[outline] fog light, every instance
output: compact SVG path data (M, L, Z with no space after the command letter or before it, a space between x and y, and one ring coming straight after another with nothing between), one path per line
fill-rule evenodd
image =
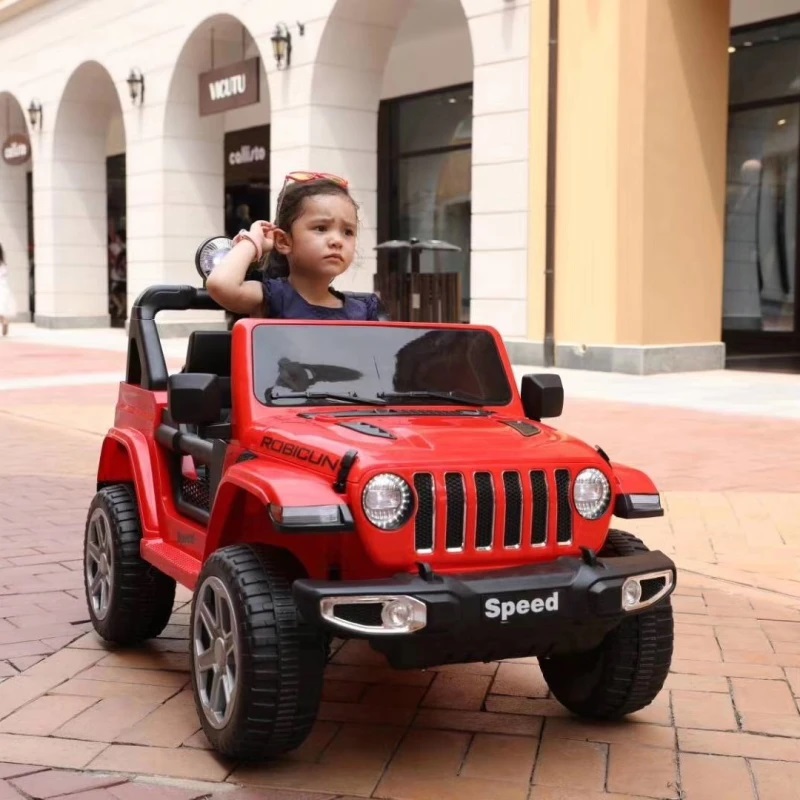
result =
M385 626L391 628L406 628L412 620L414 615L414 610L409 602L404 599L398 599L389 603L383 608L381 616Z
M628 578L623 585L622 592L622 606L623 610L630 610L637 607L641 600L642 594L642 588L638 578Z
M422 601L410 596L353 595L344 597L338 596L325 597L320 600L320 614L323 619L340 629L370 636L393 635L413 633L427 626L427 605ZM364 607L380 604L380 618L373 617L372 613L364 615ZM343 610L347 606L358 606L362 607L352 617Z

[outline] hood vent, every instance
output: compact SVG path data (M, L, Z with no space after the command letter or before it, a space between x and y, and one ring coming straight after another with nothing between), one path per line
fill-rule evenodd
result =
M529 422L524 420L497 420L500 422L507 425L526 437L534 436L541 433L541 429Z
M354 422L341 422L337 423L339 426L344 427L359 433L380 438L397 439L393 434L379 427L366 422L352 421Z

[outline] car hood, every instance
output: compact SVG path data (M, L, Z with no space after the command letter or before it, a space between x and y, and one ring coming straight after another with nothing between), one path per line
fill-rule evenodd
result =
M586 443L541 423L510 416L449 413L414 412L390 414L349 411L323 412L309 411L300 416L295 409L293 413L270 418L270 426L256 430L255 450L327 471L336 468L347 451L356 450L359 456L350 478L356 479L359 473L377 468L394 469L426 467L436 469L465 468L527 468L549 464L599 464L602 460L597 451Z

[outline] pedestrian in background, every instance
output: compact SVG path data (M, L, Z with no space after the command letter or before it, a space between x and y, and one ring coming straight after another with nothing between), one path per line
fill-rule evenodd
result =
M2 336L6 336L8 333L10 319L16 315L16 308L14 298L10 287L8 278L9 274L8 268L5 263L4 252L1 244L0 247L0 324L2 327Z

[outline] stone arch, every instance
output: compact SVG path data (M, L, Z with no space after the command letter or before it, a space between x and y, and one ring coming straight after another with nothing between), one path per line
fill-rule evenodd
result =
M470 203L470 320L496 326L505 336L527 336L528 314L529 113L531 2L491 0L450 0L449 9L462 26L466 21L472 58L472 82L473 90ZM353 184L365 208L365 217L373 236L376 225L377 111L382 92L378 79L399 33L419 13L424 28L425 15L447 10L444 4L418 0L393 3L373 3L368 0L336 0L322 33L311 86L310 128L312 141L308 150L315 169L341 170L354 176ZM428 60L414 50L401 59L421 74ZM370 289L371 275L358 288ZM448 192L452 195L457 184L450 180ZM371 250L372 242L366 241L364 251ZM357 47L356 42L368 42L366 47ZM350 150L341 152L343 142ZM462 14L454 13L458 3Z
M166 102L163 132L164 204L163 208L165 243L162 278L169 283L198 282L191 262L197 245L205 237L226 232L226 207L224 142L226 133L263 127L270 123L270 96L263 55L249 27L237 17L227 14L210 16L194 27L182 47L169 83ZM199 104L199 74L253 57L259 57L259 102L242 108L201 116ZM251 208L252 219L269 213L268 196L265 208ZM262 156L269 166L269 140ZM254 141L248 145L255 150L258 143Z
M33 166L30 138L28 144L28 160L22 163L10 164L0 156L0 239L9 273L9 283L14 296L18 319L27 320L31 311L33 264L32 233L32 219L29 219L28 204L30 199L28 187ZM10 135L17 134L29 135L25 113L14 93L0 91L0 145L4 145Z
M36 322L47 327L84 326L104 326L109 324L111 279L109 215L109 190L107 178L107 157L126 152L126 135L120 97L113 79L105 67L97 61L88 61L79 65L71 74L60 97L53 130L50 187L49 232L50 262L36 289Z
M392 3L373 3L368 0L336 0L321 36L311 84L311 111L310 130L325 133L311 148L314 169L337 172L348 177L354 194L362 207L362 226L359 245L361 269L355 271L350 279L358 289L372 290L376 261L374 249L378 236L378 113L382 99L472 81L473 65L471 36L462 0L442 0L434 4L404 0ZM429 64L441 61L442 49L458 48L458 59L450 59L444 67L444 74L433 76ZM434 175L429 194L434 204L443 191ZM467 67L458 69L462 61Z

